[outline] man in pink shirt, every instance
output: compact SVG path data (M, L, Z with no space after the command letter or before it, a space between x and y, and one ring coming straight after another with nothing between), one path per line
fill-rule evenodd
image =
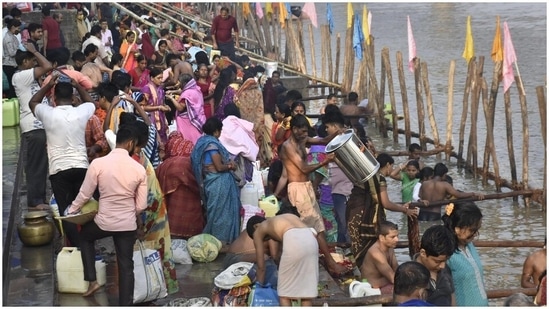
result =
M233 61L235 61L235 42L237 47L239 44L238 26L236 20L233 16L229 15L229 11L228 7L223 6L220 11L220 15L216 16L212 21L211 34L213 42L213 48L221 50L221 56L227 56ZM232 30L234 30L235 35L235 39L233 42L232 34Z
M97 281L95 265L95 241L102 238L112 236L114 241L118 266L119 286L119 306L131 306L133 302L134 281L133 264L133 247L137 237L136 232L144 227L139 215L147 206L147 190L146 173L144 167L131 157L132 153L141 151L137 145L138 135L137 130L131 126L121 126L117 133L116 148L104 157L98 158L92 161L89 167L79 193L66 212L66 215L78 214L83 205L91 198L97 187L100 194L98 212L93 220L83 225L80 232L82 258L84 269L84 279L90 283L88 289L82 296L89 296L96 292L100 287Z

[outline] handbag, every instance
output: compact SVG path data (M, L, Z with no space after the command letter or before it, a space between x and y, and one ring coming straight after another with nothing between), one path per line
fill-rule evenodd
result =
M249 296L248 301L248 306L253 307L276 307L280 306L278 294L276 290L272 288L272 286L268 283L263 285L256 283L253 288Z
M157 250L150 249L146 249L144 244L140 241L138 241L139 250L133 251L134 273L135 280L133 298L133 303L139 303L146 302L166 297L168 295L162 266L161 257Z

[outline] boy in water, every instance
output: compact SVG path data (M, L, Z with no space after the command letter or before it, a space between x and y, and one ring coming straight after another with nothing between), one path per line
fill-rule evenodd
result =
M379 222L378 239L368 250L360 269L362 278L367 280L373 288L379 288L382 294L392 294L395 274L398 264L394 250L396 247L398 240L398 225L388 221Z

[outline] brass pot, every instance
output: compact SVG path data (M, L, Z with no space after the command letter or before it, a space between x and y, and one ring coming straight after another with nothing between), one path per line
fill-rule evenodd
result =
M47 244L51 242L53 238L54 234L54 223L47 219L48 213L45 211L34 211L32 212L28 212L24 217L24 221L18 227L18 234L20 239L25 245L30 246L39 246Z

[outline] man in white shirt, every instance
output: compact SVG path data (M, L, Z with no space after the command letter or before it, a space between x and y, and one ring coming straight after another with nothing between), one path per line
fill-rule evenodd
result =
M104 44L102 43L101 36L102 36L101 32L102 30L100 25L94 25L90 31L90 38L89 38L83 42L81 51L84 52L85 48L90 44L94 44L94 45L98 46L99 50L98 56L95 61L100 66L108 67L110 63L109 62L108 55L105 48Z
M58 203L60 213L64 213L65 210L75 198L79 191L89 165L87 155L85 139L85 131L88 119L95 113L95 106L90 95L79 83L72 79L68 82L58 82L60 75L55 72L53 78L30 99L29 108L42 123L46 132L50 179L52 190ZM80 241L76 225L68 222L63 222L63 228L71 246L80 247ZM40 104L45 95L49 92L55 84L54 97L57 106L53 107L46 104ZM74 103L73 96L73 87L77 89L83 103L76 105L81 101L76 99L78 103Z
M29 209L44 210L50 208L46 203L46 190L48 171L48 159L46 149L46 134L42 124L32 113L29 106L29 102L32 96L40 90L37 79L48 72L53 68L50 62L42 55L37 51L32 43L28 42L26 45L27 52L17 52L15 58L18 69L13 76L12 80L20 107L20 127L22 140L26 145L25 171L27 188L27 202ZM35 58L38 64L35 68Z
M100 23L101 29L101 41L103 44L106 53L107 53L109 61L112 56L113 52L112 51L113 39L111 30L108 29L108 23L106 19L101 19Z

